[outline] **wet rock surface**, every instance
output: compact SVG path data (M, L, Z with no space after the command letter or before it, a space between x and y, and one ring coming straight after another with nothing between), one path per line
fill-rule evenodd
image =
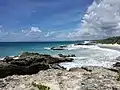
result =
M59 63L64 62L70 62L74 59L68 58L61 58L53 57L49 55L47 55L36 53L31 53L26 52L22 53L19 57L18 56L15 60L14 57L5 57L5 59L1 61L0 62L0 78L5 77L9 75L17 74L20 75L30 74L34 74L40 71L41 70L45 70L53 68L56 69L65 69L59 65Z
M120 62L115 62L117 63L113 64L113 67L120 67Z
M62 54L58 54L59 57L65 57L63 58L68 57L76 57L75 54L67 55Z
M52 47L51 50L66 50L67 46L66 45L62 45L57 47Z

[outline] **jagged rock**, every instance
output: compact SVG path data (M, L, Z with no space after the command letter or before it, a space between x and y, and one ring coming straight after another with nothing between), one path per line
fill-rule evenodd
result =
M115 62L117 63L113 64L113 67L120 67L120 62Z
M58 64L51 64L50 67L54 69L67 69L63 67Z
M76 71L79 71L83 68L75 67L77 68L71 68L68 70L72 72Z
M76 68L71 68L73 69L69 71L65 70L55 69L50 69L42 71L40 71L36 74L30 75L17 75L9 76L5 78L2 79L2 81L0 81L2 84L0 88L0 90L33 90L38 90L37 86L40 85L46 86L50 88L50 90L120 90L120 82L116 80L117 78L118 73L107 69L102 67L89 67L87 68L93 71L91 72L84 70L86 69Z
M8 62L13 60L13 57L6 56L4 59L4 61Z
M120 57L117 57L116 60L120 61Z
M59 57L76 57L75 54L68 55L58 54Z
M49 55L42 54L36 53L31 53L25 52L21 54L18 59L14 59L13 57L7 57L2 61L0 61L0 78L3 77L5 77L9 75L18 74L22 75L29 74L34 74L40 71L40 70L44 70L52 68L57 69L65 69L59 65L59 63L64 62L70 62L74 59L68 58L61 58L53 57Z
M62 45L58 47L52 47L51 50L66 50L67 45L66 47L66 45Z
M56 47L52 47L51 50L66 50L64 48Z
M37 53L34 53L24 52L19 56L22 57L27 57L36 55L36 56L41 54Z

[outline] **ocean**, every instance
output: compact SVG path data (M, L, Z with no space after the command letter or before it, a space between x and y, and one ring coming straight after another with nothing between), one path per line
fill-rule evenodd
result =
M85 41L64 41L62 42L0 42L0 57L1 59L6 56L14 56L19 55L23 52L37 52L43 54L49 54L55 56L57 56L59 54L75 54L76 56L75 58L74 56L74 61L72 62L61 63L60 65L65 67L69 69L70 68L74 67L91 66L99 66L108 67L113 66L111 65L117 61L114 59L120 55L120 53L119 51L106 48L101 48L95 45L88 45L90 46L84 45L79 45L75 46L72 44L78 43L82 43ZM51 50L48 48L60 46L61 45L66 45L68 46L68 50L61 50L57 51Z
M58 53L62 51L54 51L53 51L45 49L45 48L49 48L54 47L61 45L67 45L75 43L80 43L76 41L62 41L60 42L0 42L0 57L11 56L13 56L21 54L23 52L36 52L44 54L48 54L52 55L57 53L55 52L59 52ZM82 42L81 40L80 42Z

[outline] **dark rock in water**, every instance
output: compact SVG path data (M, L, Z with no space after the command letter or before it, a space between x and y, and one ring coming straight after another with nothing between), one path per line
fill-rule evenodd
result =
M77 57L75 56L77 55L73 54L69 57Z
M62 45L58 47L52 47L51 50L66 50L67 45L66 47L66 45Z
M59 57L76 57L75 54L68 55L58 54Z
M113 64L113 67L120 67L120 62L115 62L117 63Z
M55 47L50 48L53 50Z
M96 45L93 43L76 43L78 44L73 44L76 45Z
M60 48L54 47L55 48L51 48L51 50L66 50L64 48Z
M116 60L120 61L120 57L117 57Z
M17 74L21 75L30 74L34 74L40 71L41 70L52 69L50 68L59 69L65 69L59 65L59 63L64 62L70 62L74 59L68 58L61 58L53 57L49 55L42 54L36 53L31 53L26 52L22 53L17 59L15 59L11 57L7 57L3 59L5 60L1 61L0 62L0 78L5 77L9 75Z

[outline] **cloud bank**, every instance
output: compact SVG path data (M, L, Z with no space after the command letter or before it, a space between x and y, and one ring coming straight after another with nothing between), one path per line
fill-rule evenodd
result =
M22 42L31 41L35 41L33 42L38 41L58 41L59 40L60 41L67 40L66 35L67 37L67 32L65 35L64 31L58 30L60 31L55 30L57 31L52 31L50 30L46 32L47 31L42 30L38 27L32 27L30 28L22 29L21 31L13 32L14 31L9 31L9 32L4 30L4 28L1 28L0 31L0 41L3 42L19 42L24 41Z
M76 28L77 29L73 32L70 32L68 36L68 38L77 39L97 39L113 36L120 36L120 0L94 0L93 4L90 6L89 6L87 11L83 18L82 23L82 25Z

